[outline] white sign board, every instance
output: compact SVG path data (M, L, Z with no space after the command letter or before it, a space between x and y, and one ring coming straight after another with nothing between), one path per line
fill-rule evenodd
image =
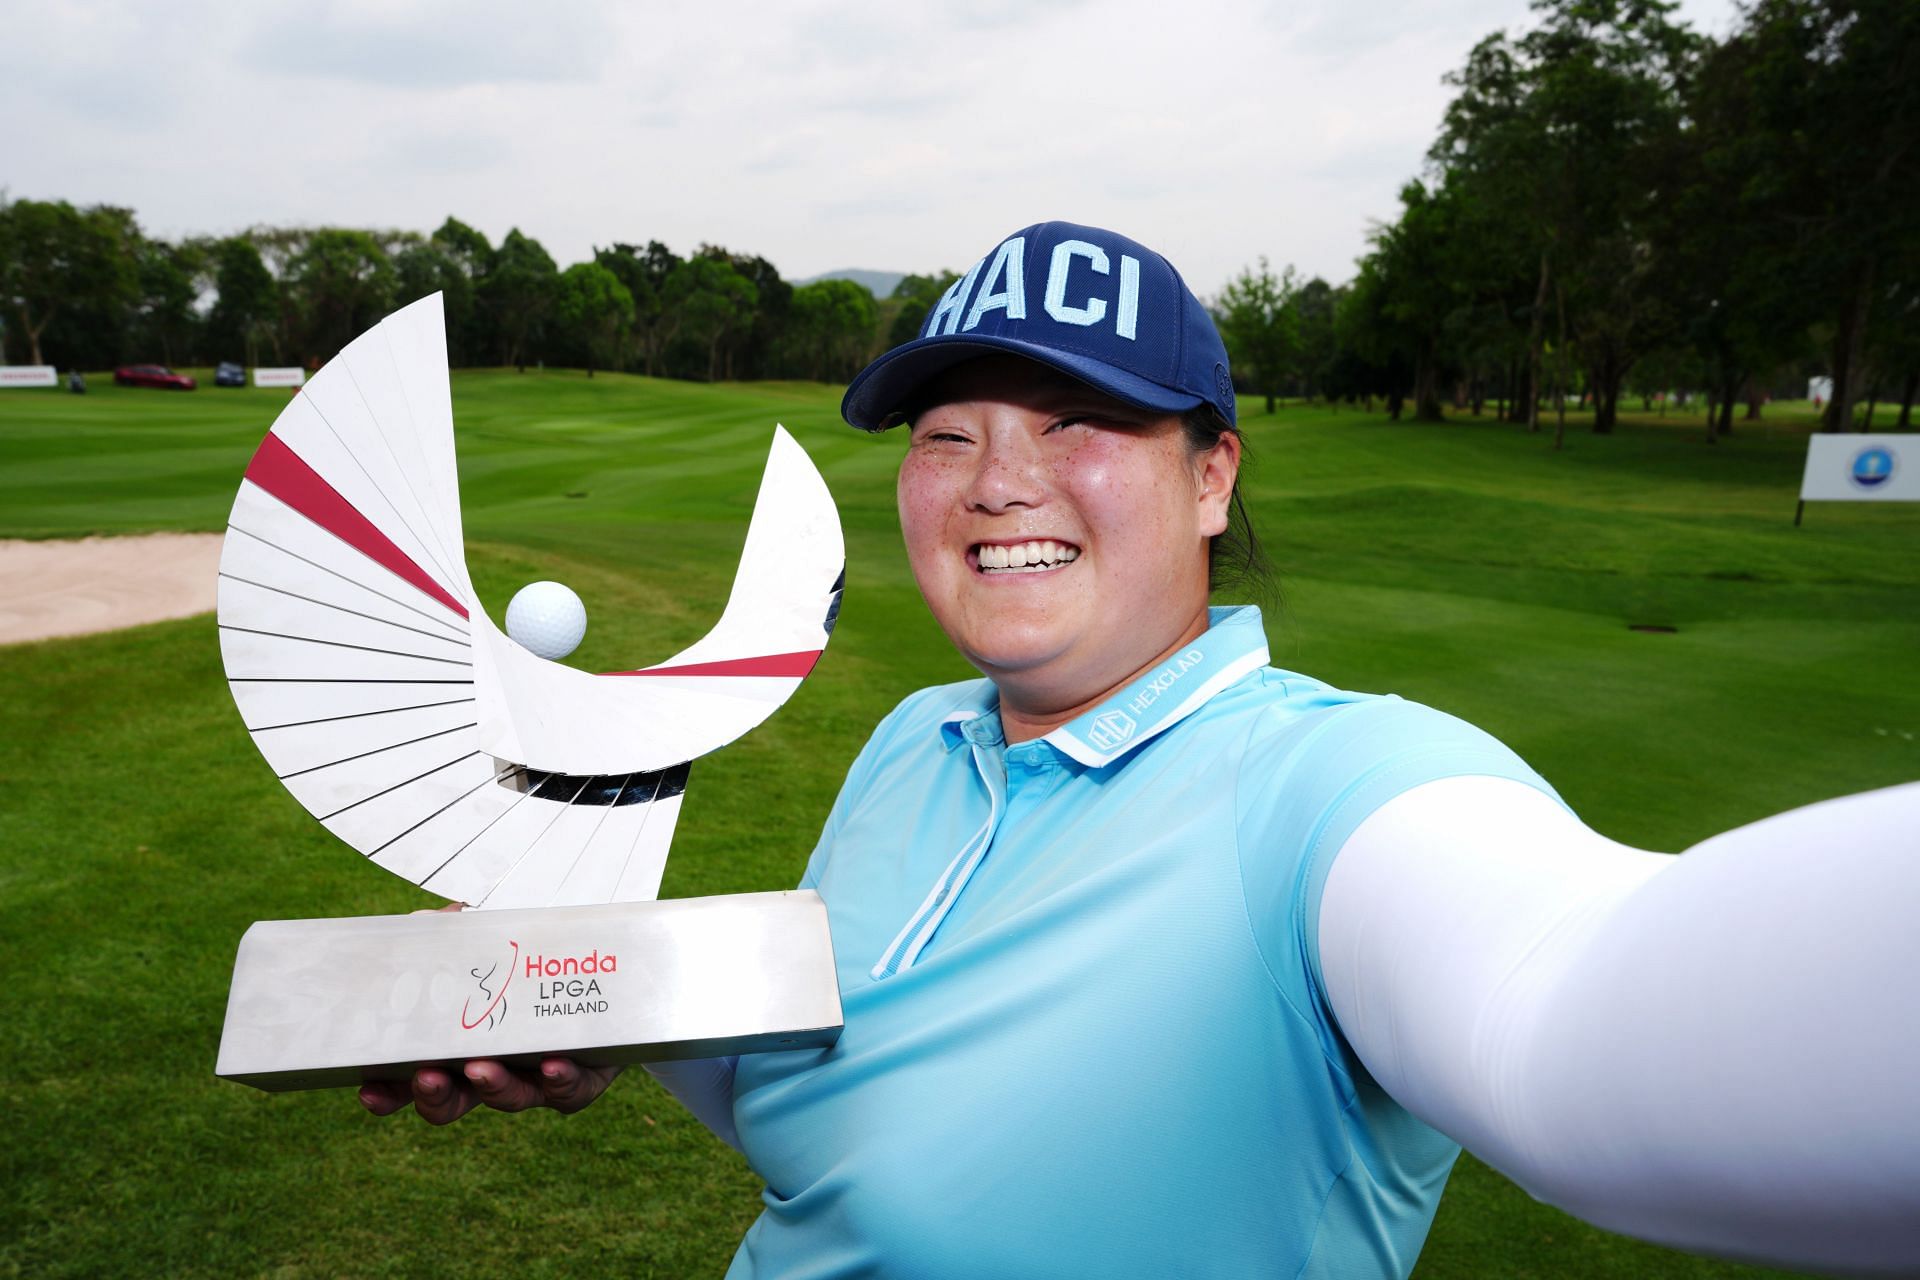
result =
M1800 495L1802 501L1920 501L1920 434L1819 433L1811 436Z
M279 367L275 368L257 367L253 370L253 385L258 388L298 388L305 384L305 370L300 367Z
M43 365L0 366L0 387L55 387L59 385L55 367Z

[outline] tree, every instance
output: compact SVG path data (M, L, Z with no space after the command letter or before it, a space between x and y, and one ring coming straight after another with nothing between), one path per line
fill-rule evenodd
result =
M1704 49L1682 91L1686 120L1654 162L1658 199L1643 221L1652 258L1649 333L1643 352L1679 345L1688 351L1685 360L1665 352L1659 364L1691 371L1691 385L1708 389L1710 442L1731 430L1733 404L1742 385L1804 352L1817 295L1801 277L1789 203L1796 182L1791 155L1756 129L1756 47L1749 32L1737 31L1724 41Z
M456 367L475 363L479 346L475 338L475 287L462 262L442 248L439 242L431 239L406 246L392 257L395 276L393 307L398 308L436 293L440 295L450 363Z
M393 305L398 308L438 292L445 296L454 293L467 294L472 286L458 262L432 240L408 245L393 256L394 282Z
M1337 337L1335 327L1337 292L1323 279L1314 277L1301 286L1295 295L1294 308L1297 318L1297 368L1302 381L1302 391L1310 401L1316 394L1325 394L1337 353Z
M278 286L252 242L245 237L231 237L216 243L211 252L216 298L209 316L208 331L217 351L228 342L240 348L249 367L257 364L259 340L264 336L274 340L277 359L280 354L274 321L279 311Z
M1888 379L1888 390L1897 389L1899 407L1895 428L1904 431L1911 428L1913 403L1920 392L1920 223L1910 224L1900 241L1889 249L1891 283L1877 300L1866 346L1869 362Z
M759 255L736 253L716 245L701 245L694 256L722 261L752 288L753 299L740 317L726 328L719 346L719 376L728 379L772 376L785 344L785 335L791 321L791 303L794 287L782 279L774 265Z
M1586 384L1593 398L1593 432L1604 434L1612 431L1617 421L1617 400L1630 367L1663 330L1653 319L1661 312L1649 286L1655 264L1648 243L1637 236L1623 233L1600 237L1592 247L1579 288L1580 302L1572 337L1586 372Z
M172 364L188 355L198 321L194 306L200 292L199 281L206 257L198 244L177 245L143 239L140 245L137 274L140 295L138 305L143 342L158 344L163 362Z
M116 315L132 305L138 296L137 252L128 237L133 220L128 212L99 206L82 211L65 201L47 202L24 200L0 206L0 301L17 318L33 364L46 364L41 340L51 323L66 310L85 310Z
M1538 134L1543 130L1534 113L1524 56L1505 32L1495 32L1476 45L1463 68L1443 78L1460 91L1448 105L1439 137L1428 154L1431 162L1463 197L1464 208L1475 218L1481 245L1506 247L1485 267L1505 266L1511 276L1524 273L1527 285L1514 310L1527 319L1523 361L1515 371L1514 401L1530 431L1537 431L1544 323L1552 271L1552 241L1541 225L1548 219ZM1506 261L1507 255L1520 255L1521 263Z
M750 322L758 296L754 285L721 256L696 256L680 264L666 283L666 307L676 315L674 333L705 354L705 380L718 380L722 372L722 348L728 336Z
M1264 255L1259 260L1258 269L1246 268L1222 290L1213 310L1235 370L1257 392L1265 396L1267 412L1274 412L1277 398L1298 357L1299 318L1293 304L1297 288L1294 271L1290 264L1276 277Z
M796 288L792 295L788 333L789 342L806 377L819 381L837 381L851 378L867 360L876 325L877 303L866 287L848 280L823 280Z
M634 304L634 319L631 326L635 349L639 354L642 372L650 376L656 373L665 344L672 336L671 329L678 324L667 316L667 284L682 260L660 241L649 241L644 248L629 243L615 243L610 249L596 250L595 261L614 273L629 292Z
M390 258L371 233L356 230L326 229L313 232L302 249L290 261L285 295L295 304L300 326L300 349L311 360L325 361L384 316L391 307L395 276Z
M929 314L944 294L959 278L958 273L944 270L930 275L909 274L900 280L890 295L889 302L896 303L886 336L886 344L889 348L916 339Z
M1401 190L1402 212L1396 223L1376 228L1371 237L1375 247L1369 258L1374 267L1376 303L1392 330L1394 343L1412 366L1412 390L1417 420L1438 422L1443 418L1439 394L1443 355L1442 344L1448 322L1462 301L1456 286L1454 227L1457 198L1445 185L1432 192L1416 180Z
M476 280L485 274L492 260L494 252L484 234L450 215L430 237L431 243L456 264L470 280Z
M554 309L555 318L562 329L585 353L588 376L592 378L597 356L609 364L615 360L620 338L634 318L634 301L628 289L612 271L596 263L579 263L571 266L559 276Z
M531 342L536 339L552 305L557 288L558 274L554 261L537 240L526 237L516 228L510 229L495 252L479 293L499 336L504 361L524 373Z
M1896 248L1920 204L1920 10L1904 0L1757 0L1739 36L1747 43L1752 115L1745 127L1765 146L1772 171L1756 180L1773 183L1773 207L1791 233L1793 256L1779 267L1797 271L1802 287L1821 301L1829 343L1833 396L1827 411L1827 429L1845 430L1863 387L1862 361Z
M1699 40L1667 17L1675 6L1662 0L1534 0L1540 22L1516 41L1499 32L1476 45L1463 68L1446 79L1458 89L1430 158L1471 209L1509 211L1508 243L1524 247L1535 265L1526 344L1529 427L1535 430L1549 312L1553 316L1561 434L1574 338L1589 313L1609 312L1604 330L1587 324L1587 332L1615 348L1602 363L1603 399L1610 405L1625 374L1633 322L1628 292L1641 278L1619 274L1622 261L1631 261L1640 219L1656 194L1647 180L1647 157L1679 123L1678 90Z
M437 267L444 301L450 360L457 366L480 365L495 344L480 302L480 290L493 259L493 249L482 233L450 215L429 239L428 244L455 267L454 274Z
M1390 416L1398 420L1411 378L1411 341L1404 324L1391 314L1387 305L1389 295L1379 256L1370 254L1359 262L1359 270L1336 308L1335 325L1341 351L1333 379L1336 393L1363 399L1370 411L1373 394L1386 396Z

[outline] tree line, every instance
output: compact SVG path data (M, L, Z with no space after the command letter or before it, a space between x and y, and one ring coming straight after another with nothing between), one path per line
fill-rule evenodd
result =
M1432 421L1454 410L1492 413L1538 432L1545 411L1564 434L1568 402L1591 406L1593 431L1611 431L1621 397L1685 389L1705 399L1710 436L1731 430L1736 404L1755 417L1769 390L1803 389L1810 373L1831 377L1830 428L1871 421L1878 401L1895 401L1905 427L1920 383L1920 11L1911 0L1752 0L1727 36L1710 40L1674 20L1667 0L1534 0L1531 26L1485 37L1446 81L1455 90L1421 174L1402 188L1397 216L1373 229L1353 279L1335 286L1259 260L1212 299L1243 393L1363 401ZM456 366L557 364L691 379L848 378L880 350L911 338L956 274L908 275L885 300L849 280L791 284L764 258L705 244L683 259L659 241L613 244L562 270L537 240L511 229L498 244L454 217L432 232L281 228L171 242L145 236L130 209L0 198L0 337L6 359L93 369L131 360L317 365L390 310L437 290L445 296L450 356Z
M1907 427L1920 378L1920 6L1909 0L1753 0L1725 39L1707 39L1672 19L1673 5L1654 0L1535 0L1530 30L1489 35L1447 79L1454 92L1422 175L1404 186L1397 218L1375 228L1354 280L1337 288L1259 263L1227 286L1216 307L1239 373L1265 395L1385 396L1391 411L1437 421L1448 406L1493 411L1537 431L1543 406L1554 414L1557 444L1569 400L1591 406L1593 431L1611 431L1620 398L1689 388L1705 399L1710 437L1730 431L1738 403L1754 418L1770 389L1805 388L1810 373L1831 377L1827 427L1871 424L1877 401L1898 402L1897 425Z
M91 369L138 360L203 366L221 360L317 367L386 313L433 292L443 293L450 359L455 366L552 364L693 379L804 378L831 381L848 379L892 333L904 310L911 331L942 282L911 276L886 300L845 279L791 284L764 258L705 244L684 259L659 242L613 244L562 270L539 241L514 229L495 245L473 227L451 216L434 232L260 227L226 238L189 237L174 243L145 235L131 209L24 199L0 202L0 338L8 361Z

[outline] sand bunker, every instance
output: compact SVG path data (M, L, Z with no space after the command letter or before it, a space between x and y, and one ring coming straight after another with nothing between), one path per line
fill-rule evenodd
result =
M209 612L215 608L216 578L223 535L211 533L162 533L149 535L46 541L0 540L0 644L85 634Z

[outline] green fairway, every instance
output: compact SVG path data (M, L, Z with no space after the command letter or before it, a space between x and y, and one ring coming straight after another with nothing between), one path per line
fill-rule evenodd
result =
M211 616L88 638L0 648L0 931L9 954L0 1275L718 1275L759 1206L753 1174L637 1071L583 1116L478 1114L447 1130L366 1116L347 1092L263 1096L211 1076L235 942L253 919L414 910L428 895L369 866L323 831L284 791L250 745L224 684ZM1712 446L1697 422L1628 422L1610 438L1571 423L1566 448L1487 419L1418 426L1358 412L1291 407L1263 416L1252 403L1245 424L1256 455L1247 498L1283 583L1268 619L1275 661L1352 688L1396 691L1474 720L1516 747L1597 830L1663 851L1796 804L1920 777L1920 506L1817 506L1791 526L1809 421L1746 423ZM695 767L663 892L677 896L784 887L797 878L844 770L876 721L912 688L971 675L934 628L908 575L892 505L899 436L871 439L838 423L838 389L811 384L695 385L602 374L477 371L454 377L469 564L495 618L523 582L552 576L580 591L592 622L575 664L597 671L648 664L699 637L722 610L775 420L809 449L840 504L850 577L838 631L817 673L766 726ZM0 392L0 537L222 528L243 468L287 393L206 388L185 394L115 388L96 377L92 393ZM1540 1205L1468 1157L1461 1160L1417 1274L1426 1277L1604 1277L1761 1275L1609 1236Z

